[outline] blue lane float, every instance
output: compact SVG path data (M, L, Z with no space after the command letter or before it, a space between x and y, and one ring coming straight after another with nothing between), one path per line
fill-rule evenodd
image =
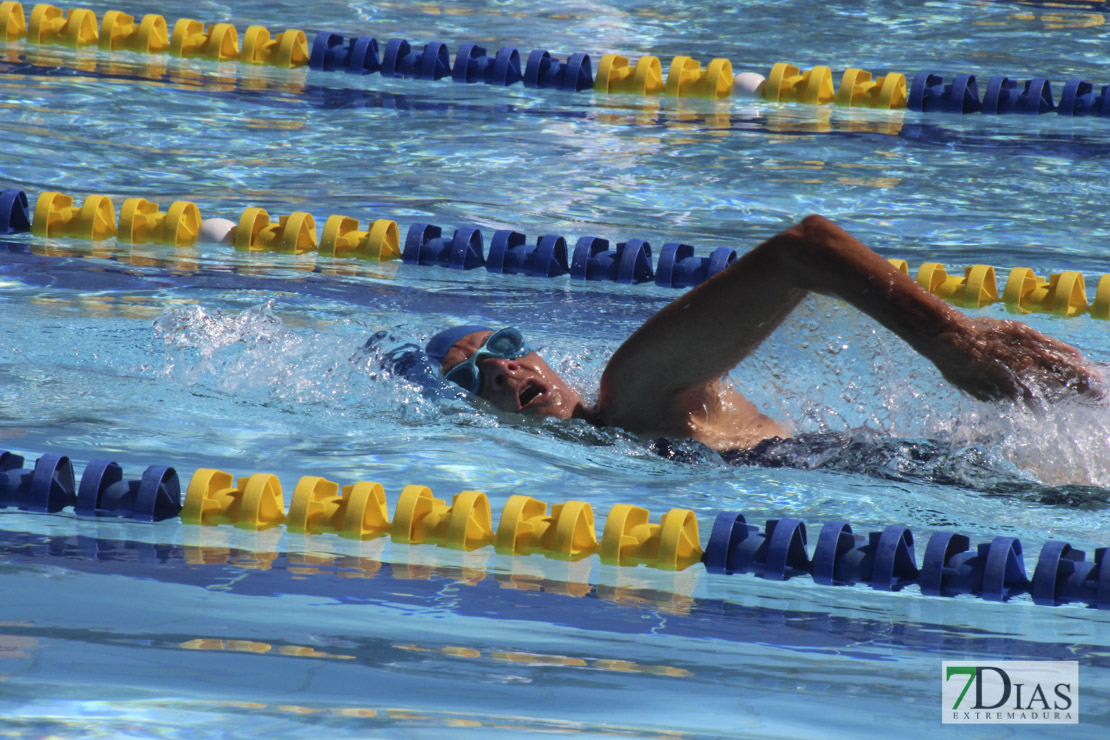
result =
M1097 93L1092 83L1080 80L1069 80L1064 85L1057 111L1060 115L1081 116L1093 115L1098 116L1110 116L1110 85L1103 85Z
M317 71L345 71L363 74L378 72L387 77L439 80L449 76L456 82L507 86L522 82L527 87L565 90L576 92L592 90L594 82L590 56L585 53L573 53L563 62L544 49L533 50L522 65L520 51L513 47L502 47L491 57L486 48L474 43L464 43L459 47L452 66L447 45L441 42L429 42L419 51L414 50L407 40L399 38L390 39L379 54L379 43L375 37L363 36L352 38L344 45L344 35L334 32L320 32L313 39L308 66Z
M424 223L413 223L408 230L402 254L402 261L407 264L434 265L465 270L474 269L485 265L484 244L481 232L477 228L467 227L457 229L449 239L444 237L442 229L438 226Z
M28 198L23 191L15 189L2 189L0 193L0 234L10 234L30 231L31 224Z
M1037 115L1053 112L1065 116L1110 116L1110 84L1097 89L1091 82L1075 79L1065 82L1058 105L1055 101L1050 82L1047 78L1034 78L1023 82L1004 76L991 76L981 98L975 75L958 74L947 84L938 72L921 72L914 77L907 99L907 108L920 112L942 112L962 114L979 113L994 115L1016 114Z
M806 549L806 528L804 522L790 518L767 521L762 532L756 526L748 524L742 513L725 511L718 514L702 561L709 572L722 574L751 573L765 579L781 581L811 572L811 564Z
M482 232L474 227L459 228L448 238L441 227L425 223L414 223L408 228L402 253L402 261L407 264L445 267L468 270L485 266L490 273L523 274L540 277L556 277L568 274L574 279L618 282L628 284L650 282L655 276L650 243L641 239L631 239L612 246L607 239L587 236L579 238L572 253L568 253L567 240L561 235L543 235L530 245L525 234L512 230L500 230L494 233L487 258ZM688 261L669 266L668 275L675 276L674 286L687 287L703 280L731 262L735 255L735 251L722 248L708 258L687 257Z
M870 584L875 590L896 591L915 581L919 572L916 566L913 535L907 527L892 524L879 532L870 532L866 538L854 534L847 522L828 522L822 528L813 559L813 576L815 581L824 585L853 585L860 582Z
M965 114L981 112L982 106L975 76L970 74L958 74L950 84L945 84L942 76L934 72L921 72L914 77L907 100L907 107L911 110L921 112L940 112Z
M309 68L321 71L333 71L340 70L357 74L367 74L379 71L381 67L378 41L373 37L362 36L351 38L344 47L343 42L344 37L337 33L318 33L314 40L309 59Z
M77 516L94 517L114 517L129 518L141 521L160 521L178 516L182 507L180 481L176 472L172 467L160 466L149 466L140 480L124 480L121 466L113 461L94 458L85 468L74 506Z
M508 47L501 48L494 57L488 56L485 48L473 43L462 44L456 55L451 78L458 83L474 83L479 82L499 86L508 86L522 81L524 77L519 52L516 48Z
M618 243L610 250L610 243L607 239L585 236L577 241L573 254L570 270L571 278L586 280L605 280L628 284L649 282L654 276L650 243L640 238Z
M920 570L917 565L912 532L903 525L890 525L865 537L855 534L847 522L827 522L822 528L811 559L808 554L805 523L791 517L768 521L762 532L739 512L725 511L718 514L702 559L708 571L721 574L750 573L768 580L783 580L807 574L818 584L841 587L865 582L876 590L897 591L916 583L925 596L951 597L966 594L1001 603L1021 594L1030 594L1036 604L1057 606L1066 603L1084 603L1097 609L1110 609L1110 571L1106 548L1096 549L1094 561L1087 561L1085 553L1063 542L1049 541L1043 545L1032 580L1027 576L1021 543L1017 538L1000 536L971 549L968 535L942 531L931 535Z
M594 80L589 56L584 53L574 53L564 62L560 62L546 50L536 49L531 52L526 64L523 82L526 87L537 88L552 88L575 92L592 89Z
M74 473L72 463L68 457L55 454L44 455L37 460L33 468L24 468L24 457L0 450L0 508L17 508L28 511L55 513L75 504L76 499Z
M1038 115L1056 110L1049 80L1042 78L1036 78L1025 82L1023 86L1017 81L1004 76L993 76L989 81L982 102L982 113L987 114L1014 114Z
M736 250L725 247L718 248L707 257L696 256L692 246L679 243L667 243L661 248L655 279L656 284L663 287L686 288L695 286L724 269L737 258Z
M927 546L923 570L919 583L923 593L930 595L949 596L970 594L994 601L1005 601L1015 594L1028 592L1030 583L1025 571L1020 541L1014 538L998 537L988 543L981 543L973 550L969 550L970 540L966 535L948 532L939 532L934 534Z
M567 245L564 237L556 235L544 235L539 237L534 245L528 244L526 234L512 230L500 230L495 232L491 241L486 267L489 272L512 274L524 274L537 277L555 277L567 274L569 270Z
M381 73L384 77L413 78L429 80L439 80L452 74L448 49L443 42L428 42L420 52L414 51L405 39L395 38L388 41L382 55L381 66Z
M1070 544L1058 541L1050 541L1043 544L1032 582L1032 597L1037 604L1053 606L1074 602L1081 602L1097 606L1101 609L1110 608L1110 567L1107 563L1107 548L1097 549L1094 561L1087 561L1085 552L1072 548Z

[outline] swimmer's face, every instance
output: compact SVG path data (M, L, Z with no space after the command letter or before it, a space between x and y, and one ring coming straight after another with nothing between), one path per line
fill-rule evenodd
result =
M549 416L557 418L571 418L581 403L579 396L546 363L537 353L532 353L513 359L482 357L477 363L481 373L481 385L477 394L502 410L537 416ZM444 373L471 357L493 332L481 331L468 334L454 344L444 357L441 368Z

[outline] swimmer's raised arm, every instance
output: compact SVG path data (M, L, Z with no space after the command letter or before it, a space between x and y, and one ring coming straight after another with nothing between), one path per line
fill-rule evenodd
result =
M841 298L877 320L934 363L948 381L979 399L1030 397L1033 386L1087 391L1092 376L1076 350L1015 321L973 320L924 289L835 224L819 216L813 216L759 245L718 274L672 302L652 317L615 352L602 377L598 410L603 422L636 431L671 433L675 420L689 414L692 395L699 404L707 395L702 392L750 353L771 334L810 291Z

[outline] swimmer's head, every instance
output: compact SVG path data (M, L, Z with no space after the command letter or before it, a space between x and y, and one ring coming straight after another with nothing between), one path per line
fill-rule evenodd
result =
M427 344L426 352L433 363L437 363L444 377L493 404L496 408L530 415L569 418L581 410L581 398L528 345L522 334L513 327L495 331L487 327L470 325L450 328L435 335Z

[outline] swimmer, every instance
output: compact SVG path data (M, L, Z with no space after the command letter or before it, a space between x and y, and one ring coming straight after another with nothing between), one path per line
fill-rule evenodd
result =
M765 440L790 436L787 430L722 381L725 374L758 347L811 292L840 298L881 323L935 365L953 386L980 400L1014 399L1031 402L1036 396L1093 395L1098 376L1077 350L1016 321L971 318L925 290L838 226L821 216L810 216L797 225L769 239L653 315L616 350L602 374L597 408L586 408L579 395L532 350L519 330L463 326L444 330L430 340L425 351L446 378L505 411L560 418L583 418L598 426L611 426L649 437L691 438L719 451L749 450Z

